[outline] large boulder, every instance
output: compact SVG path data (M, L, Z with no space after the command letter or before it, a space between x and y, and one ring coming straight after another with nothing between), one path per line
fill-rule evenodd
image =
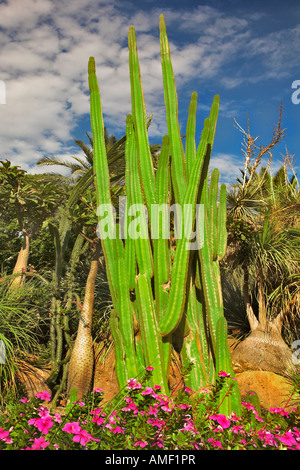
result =
M244 398L246 394L250 391L256 392L260 400L261 407L267 410L271 408L284 408L287 410L293 406L293 398L291 399L292 386L288 379L269 371L246 371L235 375L238 383L242 399Z

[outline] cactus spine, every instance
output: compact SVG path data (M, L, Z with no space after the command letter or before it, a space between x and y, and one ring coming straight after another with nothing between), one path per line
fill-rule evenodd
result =
M226 188L222 184L218 203L219 171L214 169L209 185L209 164L216 128L219 105L219 95L214 97L209 117L205 119L200 141L196 148L196 124L197 92L192 94L186 131L186 145L184 150L179 126L177 95L165 22L162 14L159 22L162 70L168 134L163 137L158 167L154 170L148 137L146 113L134 27L130 27L128 38L132 113L126 119L126 163L125 186L127 199L125 215L125 236L123 241L118 235L119 228L111 214L110 221L117 234L116 238L102 237L102 243L114 309L111 319L111 330L115 341L116 371L120 387L126 386L126 379L138 375L144 367L154 366L153 383L161 385L163 392L169 393L169 368L173 346L180 350L183 366L194 364L185 379L187 385L196 390L214 381L221 365L231 370L231 361L227 345L220 283L219 262L226 252ZM91 121L94 140L94 169L98 205L111 203L109 189L109 176L104 143L104 128L99 89L95 73L94 58L89 59L89 80L91 95ZM173 240L165 230L170 218L169 210L173 203L182 208L182 216L175 227L180 235ZM140 236L132 237L131 228L136 221L131 210L134 204L148 209L148 220L141 208L139 215ZM227 411L240 408L237 392L234 400L228 397ZM194 233L202 243L198 250L190 249L191 238ZM202 219L197 217L197 204L202 204ZM105 233L99 215L100 235ZM185 205L191 210L185 211Z

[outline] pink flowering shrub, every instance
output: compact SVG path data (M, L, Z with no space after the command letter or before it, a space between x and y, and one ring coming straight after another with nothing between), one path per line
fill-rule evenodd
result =
M75 402L68 407L65 414L56 413L48 405L51 398L47 392L40 393L31 399L21 398L17 404L9 405L5 411L0 413L0 450L68 450L72 449L111 450L235 450L243 449L255 450L278 450L285 449L300 450L300 433L299 408L288 411L284 408L272 408L262 415L251 402L246 401L242 403L243 412L241 417L233 413L229 416L219 413L216 396L225 384L232 380L229 374L221 372L215 386L210 390L202 390L196 397L187 387L175 396L163 395L159 386L149 387L148 381L152 371L149 367L141 381L135 378L128 379L126 387L108 405L102 406L103 394L101 389L96 389L86 397L85 401Z

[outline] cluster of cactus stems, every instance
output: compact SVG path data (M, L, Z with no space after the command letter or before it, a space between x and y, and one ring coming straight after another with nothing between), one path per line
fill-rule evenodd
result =
M169 393L169 375L173 346L180 352L183 369L188 371L184 378L186 386L195 391L214 383L219 371L223 370L233 374L227 339L227 325L224 317L219 267L219 261L226 253L226 187L222 184L219 191L219 171L214 169L209 179L209 163L215 134L219 104L219 95L214 96L209 117L205 119L200 141L196 147L196 126L197 92L192 94L187 122L185 148L182 141L178 118L178 101L164 17L160 15L160 35L161 59L168 134L163 137L158 166L155 170L148 140L147 121L134 27L130 27L128 39L132 111L126 122L126 167L125 184L126 192L125 233L133 217L129 209L134 203L147 207L148 217L141 211L139 219L141 237L120 236L120 223L115 220L111 211L108 215L109 223L115 226L116 237L105 236L103 220L99 215L99 231L106 263L107 276L114 305L110 325L115 344L116 370L119 386L124 387L129 377L137 377L146 367L153 366L152 384L161 385L163 392ZM104 127L100 94L96 75L94 58L90 56L88 69L90 91L91 123L94 145L94 171L98 207L111 207L110 181L104 138ZM158 212L158 236L151 238L153 218L152 213L154 205L170 205L175 203L183 207L187 205L192 209L180 219L181 236L177 239L164 237L164 232L166 212ZM240 402L237 384L233 382L233 394L220 397L220 409L228 413L233 410L239 412ZM201 242L198 250L188 248L193 232ZM197 217L197 207L203 207L202 224ZM182 226L192 227L190 235Z

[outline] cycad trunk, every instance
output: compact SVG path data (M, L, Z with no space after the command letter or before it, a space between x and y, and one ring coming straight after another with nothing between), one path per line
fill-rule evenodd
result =
M22 229L24 240L23 238L23 243L18 255L18 257L13 271L13 275L20 274L14 278L10 286L10 290L19 288L23 283L25 278L25 274L27 270L29 255L30 247L30 243L29 236L26 229Z
M91 264L89 273L86 284L86 289L83 306L79 320L78 330L69 365L67 388L69 394L71 389L76 388L77 390L77 398L79 399L85 396L89 389L93 375L94 359L92 332L92 320L94 304L95 281L97 276L100 250L100 244L97 245Z
M258 319L255 315L252 308L249 292L249 275L247 266L243 266L244 278L244 283L243 287L244 299L248 321L249 321L251 331L248 337L237 345L232 353L232 358L235 370L239 372L247 370L259 370L270 371L282 375L289 373L293 369L292 358L292 352L281 336L283 317L282 313L271 321L267 320L267 315L264 288L264 280L262 268L258 265L257 275L258 297Z
M260 290L258 298L260 307L258 320L253 312L251 305L246 305L247 311L247 315L250 325L251 331L248 337L239 343L233 351L232 356L233 364L236 372L242 372L246 370L260 370L273 372L280 375L289 374L293 368L292 359L292 352L281 336L283 315L281 313L271 321L267 320L265 308L265 301Z

